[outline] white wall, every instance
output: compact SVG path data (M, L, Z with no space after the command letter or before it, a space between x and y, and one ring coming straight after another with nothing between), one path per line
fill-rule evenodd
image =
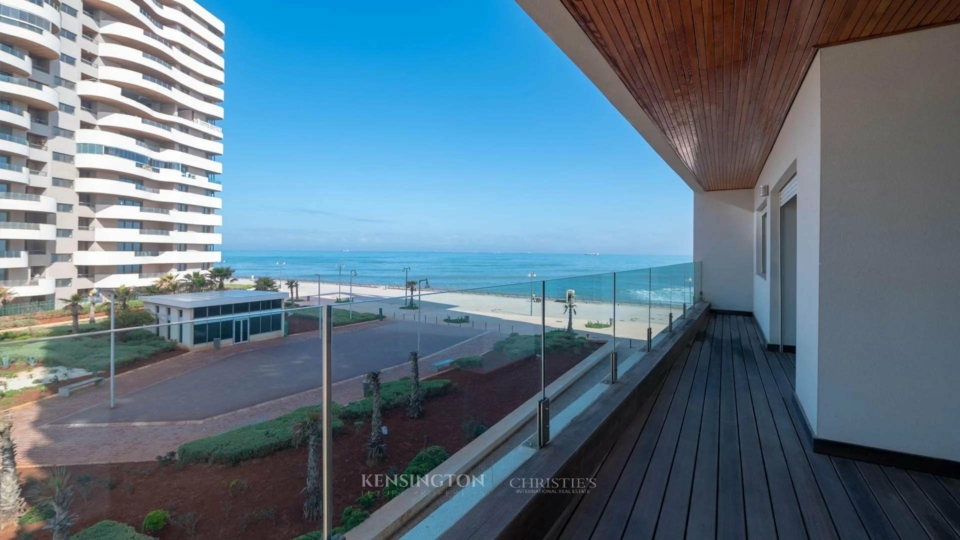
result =
M960 460L960 346L956 337L960 326L960 63L960 26L949 26L823 49L821 53L823 139L821 228L819 437L931 457Z
M702 262L702 282L703 298L711 303L714 309L749 312L753 310L752 266L754 245L753 190L733 190L699 193L694 193L694 247L693 260Z
M767 256L767 275L762 277L751 273L753 284L753 311L759 325L769 343L779 344L780 339L779 277L780 273L779 242L769 240L779 238L779 189L796 174L798 184L797 225L797 354L796 392L813 431L817 434L818 410L818 356L819 272L821 149L821 65L819 54L814 60L799 90L762 172L757 185L770 187L770 197L760 197L759 189L754 190L753 208L758 209L765 201L770 213Z

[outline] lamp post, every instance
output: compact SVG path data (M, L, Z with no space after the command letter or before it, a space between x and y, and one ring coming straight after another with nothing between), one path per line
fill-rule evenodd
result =
M411 269L410 267L405 267L401 270L405 273L405 278L403 286L405 298L406 298L407 294L407 284L409 280L408 274Z
M421 350L421 334L422 312L422 285L430 286L427 277L418 281L418 301L417 310L418 318L417 341L417 352L419 357Z
M352 294L352 285L353 277L358 275L356 270L350 270L350 283L349 294L350 306L349 317L352 321L352 305L353 301Z
M530 278L530 316L533 317L533 306L534 302L533 291L533 280L537 275L533 272L528 273L528 278Z
M279 267L279 279L278 288L282 289L283 284L282 281L282 270L283 266L287 263L280 261L275 264Z
M115 407L115 295L114 291L110 291L109 296L110 294L110 407L111 409Z
M342 280L342 269L346 266L343 264L338 264L334 267L338 269L338 291L337 300L340 300L341 296Z
M320 306L321 292L321 275L318 273L314 273L317 278L318 284L317 301L317 305Z

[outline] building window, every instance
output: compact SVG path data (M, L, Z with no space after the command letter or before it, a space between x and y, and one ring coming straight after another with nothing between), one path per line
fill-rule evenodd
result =
M139 274L141 271L141 265L120 265L116 267L116 274Z
M175 224L175 230L178 232L187 232L188 230L187 225L185 224Z
M67 163L74 163L74 156L60 153L58 152L52 152L52 158L56 161Z
M77 36L76 34L69 31L63 28L61 28L59 34L62 37L74 42L76 42ZM63 55L61 56L65 56L67 55Z
M129 251L137 252L142 251L142 247L141 243L137 242L118 242L117 245L117 250L120 251L131 252Z
M74 232L70 229L57 229L56 234L57 238L72 238L72 233Z
M55 282L55 286L58 288L71 287L72 285L72 279L70 278L65 278L63 279L57 279Z
M76 65L76 60L74 57L61 53L60 60L65 63L74 66ZM74 41L75 39L75 34L74 36Z
M72 254L51 254L51 263L64 262L72 262Z
M54 76L54 85L66 88L72 90L76 90L76 84L73 82L62 78L58 76Z
M212 266L211 263L202 263L201 266L201 270L208 271L210 270Z
M142 221L122 220L118 220L118 228L125 229L142 229Z
M182 212L187 212L188 210L188 205L184 204L178 204L180 203L176 204L176 210Z
M73 188L75 183L71 180L53 177L52 181L52 185L56 187Z
M127 199L118 199L117 203L118 205L127 206L131 206L142 207L142 202L140 201L131 200Z
M59 109L60 111L71 115L75 114L75 107L67 104L61 103L59 105Z
M187 244L176 244L176 251L180 252L184 252L187 251Z
M188 192L188 186L186 185L181 184L177 184L177 191L182 192Z
M60 7L60 11L69 15L73 17L76 17L78 13L77 10L65 4L61 3ZM63 31L61 28L61 32Z
M75 132L70 130L65 129L58 127L53 127L52 130L54 137L62 137L70 139L75 139Z
M73 211L73 205L69 204L58 203L57 206L57 212L66 213L72 213Z
M176 271L181 272L185 272L187 269L187 265L183 263L178 263L176 266Z

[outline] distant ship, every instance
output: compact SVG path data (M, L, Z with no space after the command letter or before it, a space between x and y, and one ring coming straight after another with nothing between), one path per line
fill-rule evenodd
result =
M583 255L592 256L598 256L601 254L597 253L586 253Z

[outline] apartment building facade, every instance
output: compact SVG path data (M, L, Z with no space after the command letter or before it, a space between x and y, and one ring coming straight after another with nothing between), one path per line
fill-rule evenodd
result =
M223 119L224 24L192 0L1 0L0 5L0 285L15 294L11 304L55 305L57 300L95 289L150 285L158 275L206 270L220 261L221 191L223 133L217 122Z

